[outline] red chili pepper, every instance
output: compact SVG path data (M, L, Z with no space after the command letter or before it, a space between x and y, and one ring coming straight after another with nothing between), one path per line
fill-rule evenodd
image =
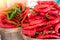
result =
M28 7L25 11L26 14L25 15L21 22L22 24L24 22L29 12L29 8Z
M43 1L42 3L41 1L38 1L38 4L32 9L34 11L29 14L28 17L25 16L26 13L26 10L25 13L21 14L24 15L23 17L24 17L22 22L23 34L28 35L28 36L34 36L39 39L39 38L42 38L43 39L43 38L45 39L45 38L60 38L59 36L60 36L60 33L57 32L58 30L60 30L60 27L59 28L60 24L57 23L60 23L60 16L59 17L60 7L57 4L56 2L53 2L53 1ZM35 32L40 32L43 31L42 34L40 33L37 36L35 36ZM50 28L53 26L54 28L50 31ZM49 33L49 31L52 33ZM43 33L45 32L46 34ZM25 22L27 20L27 22ZM34 29L36 30L34 31ZM56 29L54 30L54 29ZM31 33L29 34L29 33ZM28 12L27 12L28 13ZM34 13L33 13L34 12ZM57 24L57 25L56 25Z
M17 23L20 23L18 19L17 18L14 18L11 20Z
M38 7L36 6L34 10L34 11L39 12L43 12L43 13L49 10L51 8L47 6L50 6L48 5L41 5Z
M5 14L1 14L0 17L0 27L5 28L16 28L17 26L17 24L15 22L7 20L6 15Z
M28 30L30 29L26 30L23 29L22 32L24 34L30 37L30 36L34 36L36 31L36 29L34 29Z
M55 4L54 7L55 8L58 10L60 10L60 8L58 4Z
M45 25L45 23L40 23L35 25L29 26L29 23L28 26L25 26L21 25L25 28L22 29L31 29L41 26Z
M25 16L26 12L25 10L24 14L23 12L21 16Z
M46 25L48 26L44 26L40 28L38 26L37 31L42 31L43 30L50 29L48 28L52 26L50 25Z
M55 31L57 35L60 35L60 23L58 23L55 27Z
M31 21L30 24L31 25L33 25L38 24L43 22L45 20L33 20L35 21Z
M55 30L49 30L50 26L49 28L44 30L45 33L47 34L51 33L49 34L55 34Z
M51 1L40 1L42 2L38 1L38 4L45 4L52 5L57 4L55 2Z
M54 25L60 22L60 18L55 18L57 19L47 22L47 25Z
M36 17L32 17L36 20L41 20L39 19L43 20L42 19L45 20L45 19L40 16L34 16Z
M58 14L59 11L53 8L53 10L52 8L49 12L49 15L52 15L56 17L59 13Z
M4 13L0 13L0 21L2 19L6 19L6 15Z
M12 24L14 25L10 24L4 24L6 25L1 25L1 28L16 28L18 26L16 25Z
M27 6L26 10L22 13L22 16L26 16L24 15L26 14L29 12L29 8Z
M38 16L34 14L30 14L27 19L29 23L30 22L35 20L39 20L43 17L39 16Z
M0 26L3 28L16 28L17 26L17 24L16 24L11 21L6 20L4 19L5 20L0 20Z
M46 17L49 21L54 20L57 18L56 16L52 15L46 15Z
M16 14L16 17L20 18L20 14Z
M34 18L30 19L28 17L28 22L34 21L35 19Z
M28 18L29 19L33 19L34 17L34 20L36 16L37 18L37 14L35 13L36 14L31 13L29 14L27 15L29 15Z
M59 40L60 37L56 35L52 34L49 34L45 35L39 35L35 38L40 39L40 38L42 39L51 38L49 39L54 38L58 38Z
M29 24L27 23L23 24L22 25L23 28L28 27L29 27Z

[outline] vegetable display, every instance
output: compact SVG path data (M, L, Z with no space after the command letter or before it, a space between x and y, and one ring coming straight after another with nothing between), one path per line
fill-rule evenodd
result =
M22 33L27 36L32 38L41 39L49 39L53 38L56 39L60 39L60 7L56 2L52 1L38 1L36 6L35 7L30 9L29 7L25 7L24 5L19 3L19 4L14 5L12 8L5 10L7 12L3 13L4 12L0 13L0 28L13 28L22 27Z
M3 28L12 28L21 27L21 22L24 17L25 14L26 16L27 12L24 12L30 8L28 8L23 5L24 4L18 3L14 5L12 5L14 6L8 9L4 11L7 11L3 13L0 13L0 27Z
M45 39L49 38L48 39L52 38L56 38L57 39L58 38L59 40L60 36L60 9L59 5L55 2L51 1L38 1L36 6L34 8L29 10L29 13L26 17L25 15L25 19L24 17L21 23L22 23L21 27L22 25L22 33L29 37L34 38L41 39L41 38ZM24 21L23 22L23 20L24 20Z

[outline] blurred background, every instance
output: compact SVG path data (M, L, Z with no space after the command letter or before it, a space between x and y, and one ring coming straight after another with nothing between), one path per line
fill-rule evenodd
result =
M23 3L25 5L27 1L28 0L0 0L0 11L12 6L13 4L18 3Z
M31 1L38 1L38 0L0 0L0 11L12 6L13 4L15 4L15 3L21 3L25 5L27 4L28 6L31 6L31 4L33 5L33 4L36 4L31 2ZM56 1L60 5L60 0L53 0ZM31 3L30 2L31 2Z

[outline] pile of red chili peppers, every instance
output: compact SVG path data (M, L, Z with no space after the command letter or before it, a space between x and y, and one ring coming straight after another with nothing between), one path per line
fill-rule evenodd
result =
M18 2L15 6L10 9L5 10L5 12L4 13L0 13L0 28L14 28L21 27L21 20L24 18L25 14L29 11L27 11L29 8L23 6L23 5L19 3Z
M30 37L33 38L41 39L42 37L42 39L51 38L58 38L59 40L60 36L60 9L59 5L55 2L51 1L38 1L37 5L33 8L31 9L27 7L25 7L21 4L19 4L15 7L13 7L13 8L8 10L8 11L5 12L7 13L0 13L0 27L3 28L15 28L21 26L22 26L22 33L25 34L25 35Z
M32 9L30 9L30 11L28 15L22 23L22 29L23 27L22 32L22 33L26 35L27 36L34 38L38 38L37 39L41 38L45 39L46 38L60 38L60 8L56 2L50 1L38 1L38 4Z

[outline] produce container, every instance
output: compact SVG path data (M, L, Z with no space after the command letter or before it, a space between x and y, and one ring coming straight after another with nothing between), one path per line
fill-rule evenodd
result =
M21 28L16 28L6 29L2 28L1 35L1 39L4 40L23 40L23 38L20 32L21 32Z
M60 40L60 39L40 39L32 38L23 34L24 33L21 33L24 39L25 40ZM35 8L34 7L37 3L37 1L31 0L30 2L29 0L27 6L31 8ZM48 2L53 1L55 0L53 0L38 0L41 1L50 1ZM25 30L24 28L21 29ZM27 28L29 27L25 27ZM27 31L29 29L26 30ZM29 16L29 15L28 14L28 16Z
M0 40L1 40L1 32L2 28L0 28Z

